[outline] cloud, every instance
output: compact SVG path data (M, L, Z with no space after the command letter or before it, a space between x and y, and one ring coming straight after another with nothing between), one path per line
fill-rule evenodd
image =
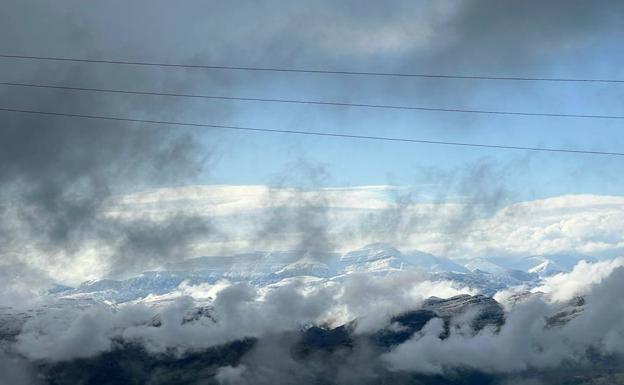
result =
M568 196L511 204L503 181L507 170L484 163L447 175L432 174L431 180L450 186L429 200L395 187L377 186L327 190L327 170L314 166L291 163L289 171L304 179L289 187L289 180L269 186L187 186L201 176L205 182L214 153L211 135L142 125L0 113L0 304L37 303L40 292L57 281L76 283L88 278L130 274L191 256L258 249L294 249L301 254L351 249L373 241L393 241L402 249L412 248L452 257L568 253L613 257L624 251L624 198L592 195ZM575 66L589 68L597 56L589 53L594 45L618 43L622 3L615 0L596 5L582 0L528 1L506 4L493 0L447 0L423 3L358 1L336 2L265 2L250 4L193 2L187 7L162 7L166 2L111 3L31 4L21 1L3 1L0 7L0 33L5 51L96 58L202 63L411 72L546 76ZM118 338L142 342L151 352L192 351L246 336L264 336L296 329L309 322L337 324L358 318L358 333L376 329L393 313L414 307L431 294L450 295L467 290L447 282L434 283L415 273L368 279L356 275L319 289L298 281L265 292L245 283L212 287L181 286L178 291L211 295L215 318L186 323L180 321L198 302L186 296L159 310L160 328L149 324L156 311L136 305L120 308L57 309L29 320L17 340L17 351L32 360L63 360L96 355L112 348ZM451 367L473 367L496 373L557 365L568 359L581 359L589 346L605 352L622 353L622 260L591 265L581 263L572 273L546 279L543 288L558 302L579 294L590 294L584 312L562 328L544 328L544 318L556 310L556 304L537 299L513 308L500 332L486 329L474 337L455 334L445 340L438 339L439 320L383 358L391 369L437 373ZM19 81L78 86L98 86L192 92L199 89L226 94L292 90L292 78L260 73L144 70L2 60L2 74ZM173 98L122 98L96 94L10 88L1 93L4 106L62 112L107 114L151 119L223 121L231 118L225 104L176 103ZM376 78L365 85L357 77L299 77L306 99L318 94L348 101L356 95L389 95L393 100L450 105L490 91L491 83L461 82L418 87L401 79ZM28 383L29 364L0 352L0 382ZM327 114L264 114L279 117L280 123L313 125L317 119L331 117L334 123L349 116L343 108ZM235 382L256 372L249 365L220 369L220 382ZM276 345L268 341L264 352L283 352ZM185 20L174 28L162 28L173 20ZM267 378L280 378L280 365ZM461 130L472 125L462 117ZM284 368L301 368L290 360ZM16 368L7 380L6 367Z
M40 383L36 377L36 371L31 362L11 354L6 353L2 347L0 347L0 383L4 384L19 385L36 385Z
M46 290L54 285L54 281L45 271L23 264L12 264L0 267L0 282L2 282L2 289L0 292L0 306L7 306L19 308L38 306L42 303L46 301L43 296Z
M593 349L604 354L622 354L623 330L621 320L623 316L621 292L624 275L624 267L617 267L604 279L593 284L590 288L583 311L577 316L562 326L554 327L547 325L547 317L555 312L557 307L536 298L515 307L507 314L505 323L498 332L488 327L473 337L451 333L450 337L444 340L439 338L440 325L433 321L419 334L382 357L392 370L432 373L443 373L448 370L465 367L495 373L522 372L556 367L567 361L586 364L588 351Z
M209 146L199 145L197 134L190 130L171 130L167 128L128 123L114 123L89 119L76 119L3 112L0 116L0 227L0 253L3 265L20 264L42 269L55 278L71 281L75 276L90 277L142 270L155 263L186 256L187 239L200 236L208 238L215 233L208 220L191 215L154 218L143 217L141 221L120 221L100 214L112 196L157 186L182 184L195 179L212 158ZM28 109L57 112L106 114L106 111L126 112L131 111L135 114L161 114L163 103L170 107L167 113L175 114L183 110L179 103L162 101L137 105L133 101L99 95L63 92L59 90L2 89L1 94L8 105ZM77 78L104 75L101 68L78 67L55 71L49 83L67 84ZM39 75L36 70L24 69L22 76L34 81ZM118 73L130 86L140 81L130 75Z
M41 317L33 321L27 322L18 338L18 350L32 359L46 359L54 361L59 361L77 358L89 357L102 352L110 350L112 346L111 333L113 329L112 317L106 312L93 309L75 314L76 318L70 320L65 318L49 317Z
M563 325L550 325L547 319L561 309L561 302L544 301L542 297L536 297L510 308L500 329L489 326L476 333L467 333L465 328L475 316L469 312L454 318L449 337L440 339L446 328L442 319L433 319L409 340L384 353L364 344L360 346L358 339L387 326L391 316L419 308L424 298L433 295L447 296L461 290L443 284L430 282L415 273L395 274L384 277L365 277L354 275L330 285L316 285L302 281L261 289L245 284L228 284L221 282L211 287L194 288L185 284L180 289L187 293L200 293L201 300L183 296L153 308L142 304L127 304L117 308L100 306L83 308L75 306L40 313L25 324L14 345L14 350L27 359L54 362L94 356L129 343L138 343L157 356L166 354L174 358L247 337L258 338L252 350L243 356L237 366L219 368L217 380L223 383L244 383L254 379L259 383L286 383L330 376L345 384L374 379L389 373L446 374L455 370L475 370L501 375L521 376L557 367L566 362L588 365L589 350L605 356L624 354L624 329L621 322L624 312L621 295L624 278L624 266L614 266L608 274L585 286L586 301L581 312ZM298 340L296 332L306 325L339 325L356 319L353 348L341 352L313 355L303 361L294 356L293 349ZM206 306L211 317L188 318L197 306ZM588 268L582 262L570 275L570 279ZM607 271L603 263L594 269ZM213 299L205 299L208 292Z
M443 281L433 282L428 280L425 274L415 271L406 271L384 277L372 277L367 274L353 274L338 287L339 293L338 302L335 310L331 311L332 315L335 319L332 323L340 325L357 318L356 332L361 333L371 332L383 327L391 316L410 310L418 308L424 300L432 296L437 296L445 298L460 294L476 294L470 288L462 287L455 283Z
M430 282L423 273L401 272L384 277L373 277L354 274L334 283L312 282L296 279L280 285L258 288L246 283L228 283L222 280L213 285L203 284L196 286L183 283L177 292L170 296L150 297L140 303L128 303L112 306L89 300L78 299L44 303L35 316L26 321L16 339L16 348L19 353L33 360L59 361L90 356L113 349L122 341L139 343L151 352L185 354L244 338L260 338L299 330L307 325L341 325L358 319L356 333L368 333L384 327L390 317L406 310L418 308L424 299L434 295L445 297L471 291L448 282ZM183 321L199 307L208 309L210 317L201 317L191 322ZM154 317L158 318L158 326L154 326Z
M612 260L602 261L594 263L588 263L585 261L580 261L570 273L561 273L544 279L541 285L531 291L548 293L551 300L563 302L569 300L576 296L583 296L588 294L593 287L611 275L614 270L624 266L624 257L620 257Z
M503 255L516 256L558 254L591 255L614 257L624 249L624 225L623 216L624 198L617 196L585 195L569 195L508 204L498 198L504 193L498 186L469 196L454 195L454 191L463 191L457 187L433 199L424 192L412 194L409 189L397 186L368 186L344 188L321 188L305 190L288 187L271 189L261 186L190 186L178 189L166 188L116 197L112 204L105 209L106 215L140 218L144 215L156 217L178 211L195 210L211 216L224 232L232 235L233 251L245 251L253 247L254 222L263 220L264 216L279 213L282 221L271 234L275 239L272 249L289 249L297 244L299 233L295 221L296 213L301 213L302 222L314 216L303 215L310 202L321 201L323 205L322 223L332 239L336 250L349 250L374 241L390 242L405 250L416 249L451 257ZM459 179L458 186L462 186L471 179L467 177ZM152 199L163 199L163 206L153 203ZM267 201L268 190L273 198Z
M34 11L22 1L3 1L1 15L15 15L0 22L0 35L13 37L6 44L8 51L58 52L60 56L138 58L152 58L156 61L222 62L264 65L366 69L385 67L390 71L413 72L464 71L473 67L488 72L526 70L550 71L563 57L613 33L619 24L613 16L622 5L614 1L601 8L579 1L542 3L533 0L504 6L492 1L443 1L410 5L395 0L381 6L374 2L306 2L286 5L271 2L242 7L225 3L217 8L197 1L185 9L163 11L163 7L128 6L121 14L110 4L89 5L73 2L70 12L52 5L41 5ZM130 192L169 186L142 199L191 193L170 186L191 183L203 171L202 164L215 158L211 135L198 136L187 130L173 130L135 124L122 126L90 120L57 119L2 113L0 135L0 201L0 245L4 261L45 266L53 278L73 282L108 274L123 275L122 271L136 271L209 250L238 250L259 244L243 231L253 231L246 224L226 238L205 212L193 212L193 206L181 210L185 217L169 216L167 223L143 215L143 220L119 223L132 199ZM348 225L357 213L348 209L339 216L327 208L333 196L312 183L283 195L286 189L269 189L273 200L283 207L254 216L254 225L264 223L267 249L274 243L289 243L289 248L330 250L356 247L382 235L413 247L436 253L459 255L469 252L545 253L574 249L582 253L607 252L621 244L618 218L602 219L603 231L575 241L569 235L596 225L599 219L571 223L565 229L521 227L505 218L503 239L493 238L489 227L474 227L482 212L504 203L505 189L473 189L473 205L436 207L432 212L406 194L384 211L359 212L368 218L370 225ZM231 92L289 88L291 78L276 79L273 74L215 71L166 71L100 66L2 60L2 67L13 79L73 85L142 88L147 84L167 90L207 89ZM180 115L223 120L236 108L167 98L123 97L70 92L9 88L2 94L11 106L62 112L105 113L174 120ZM330 77L315 82L302 78L306 95L325 93L350 99L361 87L359 80L347 77ZM402 99L410 88L409 100L415 100L414 88L401 81L380 78L371 86L374 91L392 90L392 98ZM460 97L446 82L438 87L419 87L415 97L428 102ZM482 165L469 175L473 182L505 174ZM205 205L216 215L236 210L237 205L250 203L244 198L229 205ZM21 16L51 21L28 28L16 21ZM164 33L161 26L171 20L186 20L180 28ZM162 205L143 201L140 205L161 213L172 201ZM469 97L482 86L462 83L461 87ZM110 214L109 198L127 195ZM292 117L294 124L317 119L312 114ZM113 30L102 15L114 15L118 23ZM314 179L302 166L289 170ZM373 197L365 196L363 206L378 204ZM148 248L146 244L162 246L162 254ZM168 234L185 235L176 243ZM348 207L358 206L357 200L343 202ZM345 116L341 110L331 117L338 119ZM146 21L139 26L134 22L139 18Z
M298 185L298 189L288 189L287 194L283 194L280 188L272 188L267 191L261 215L256 227L252 242L265 249L287 242L292 242L290 249L296 252L296 259L304 258L324 260L336 248L334 234L328 231L330 203L327 194L318 188L329 178L329 174L323 165L313 165L303 159L291 163L286 173L277 177L276 186Z
M233 385L244 384L243 379L243 374L246 369L244 365L240 365L235 367L229 366L222 367L218 369L215 377L219 384L224 385Z

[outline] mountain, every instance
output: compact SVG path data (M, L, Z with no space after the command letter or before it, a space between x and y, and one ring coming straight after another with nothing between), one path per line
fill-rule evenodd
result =
M374 243L344 254L340 260L345 271L350 272L361 271L373 272L377 273L413 269L420 269L425 271L434 273L439 272L455 272L468 273L469 271L462 266L448 259L436 256L420 251L414 251L404 254L392 246L382 243Z
M102 300L107 300L119 303L145 297L149 295L161 295L173 291L184 281L188 279L188 275L172 272L146 272L136 277L132 277L125 280L117 280L107 279L87 281L78 286L75 290L66 290L60 293L67 297L75 297L79 296L96 298Z
M447 272L462 273L469 273L470 271L463 266L447 258L439 257L428 253L417 251L410 251L405 255L405 259L412 264L411 265L431 273Z
M331 328L319 325L311 325L300 329L269 336L246 337L201 350L197 349L181 354L150 354L138 344L120 341L114 344L110 350L90 357L56 362L41 362L38 366L42 378L54 379L49 384L66 385L79 383L101 385L132 384L136 383L193 385L199 383L216 384L220 367L242 367L248 370L266 370L266 364L256 367L252 356L254 348L261 349L263 338L266 344L279 343L283 350L275 349L269 360L284 360L283 352L291 353L286 357L298 365L308 366L313 358L314 367L321 370L307 372L302 383L327 384L343 383L332 380L339 377L339 372L351 361L369 359L372 366L378 357L417 333L432 319L438 318L444 321L447 332L442 338L446 338L454 319L463 318L470 312L473 318L478 319L481 314L486 314L480 327L500 325L505 319L489 315L502 313L502 308L494 300L479 296L461 296L447 299L431 298L424 306L397 315L388 320L388 327L368 333L355 333L357 320ZM377 367L378 372L375 377L365 378L357 383L444 384L480 384L484 382L455 382L436 375L428 377L422 382L409 377L399 381L396 374ZM156 320L147 326L155 331L163 325ZM366 356L361 356L361 346L367 346ZM197 313L197 317L206 317L203 310ZM194 322L194 317L189 320L181 322Z
M345 273L364 272L379 274L380 273L386 273L408 269L410 265L400 251L388 245L380 243L368 245L356 250L348 252L341 256L340 261L340 267Z
M568 273L582 260L592 263L597 262L596 258L588 256L570 255L536 255L538 256L518 257L486 257L467 259L462 260L462 263L465 268L474 273L488 273L494 276L503 277L507 276L511 281L515 280L522 281L531 281L539 278L543 278L562 273Z
M505 273L507 269L501 266L486 258L474 258L465 263L464 266L467 269L472 272L474 272L477 270L488 273L498 275Z
M294 251L260 252L227 256L206 256L166 265L161 271L150 271L124 279L104 279L87 281L74 288L58 285L47 291L48 300L41 307L25 310L0 307L0 344L17 340L25 322L48 312L50 317L73 317L77 312L64 310L85 309L97 306L106 311L117 312L129 303L137 303L150 308L149 316L135 324L155 333L161 328L166 334L168 305L189 295L193 296L192 308L186 310L179 321L188 332L220 321L213 293L233 282L248 282L266 293L295 281L303 285L331 285L347 278L353 273L385 276L412 269L419 270L430 281L444 281L456 287L466 287L480 294L455 296L448 298L430 297L419 306L405 306L399 314L388 314L385 323L373 330L356 332L358 319L333 327L321 324L293 324L292 329L269 336L249 336L207 349L192 350L181 356L174 354L150 354L135 342L116 340L111 350L88 358L57 362L41 362L37 367L57 385L74 383L105 384L147 383L170 384L218 383L215 379L222 367L244 367L254 361L242 359L249 352L254 352L259 341L285 346L293 363L304 365L311 358L325 370L315 383L332 383L319 379L338 378L332 370L348 360L361 361L359 346L365 346L375 363L377 355L388 353L410 338L421 338L423 328L430 321L436 322L438 337L446 340L453 332L466 339L487 327L487 333L498 333L505 320L505 313L501 304L492 298L498 291L512 287L530 290L540 285L544 277L563 271L570 271L578 260L596 261L586 257L548 256L532 256L521 258L471 258L460 262L418 251L403 252L387 244L375 243L340 255L328 253L301 253ZM381 380L368 383L445 384L494 384L511 382L485 381L480 377L467 381L453 377L402 374L394 372L381 372ZM564 304L555 305L545 318L545 328L559 328L585 312L585 298L578 297ZM546 294L526 291L506 299L506 308ZM563 376L577 384L577 371L569 375L567 366L564 372L552 372L553 379ZM554 383L549 376L544 383Z
M558 255L542 255L530 256L525 258L507 259L508 260L501 259L508 269L514 269L536 274L542 277L546 277L561 273L568 273L582 260L592 263L598 262L596 258L589 256L562 254Z
M567 272L567 269L553 261L548 259L540 260L538 259L539 263L535 266L529 269L528 272L536 274L542 277L546 277L554 275L561 273Z
M304 259L291 263L285 266L272 274L277 280L296 277L304 277L309 276L323 278L327 278L332 276L332 272L327 264L314 260L315 259L304 258Z
M253 253L239 254L228 256L205 256L191 259L166 265L164 269L166 271L181 272L188 275L199 276L207 278L219 278L230 277L236 279L252 279L258 276L272 273L276 270L281 268L294 259L293 253L285 252L255 252Z
M590 257L559 255L519 257L513 258L487 257L452 260L416 250L403 252L386 243L374 243L342 254L289 251L256 252L226 256L203 256L165 265L162 270L145 272L137 276L124 279L104 279L87 281L75 288L58 285L48 291L48 295L58 298L87 299L117 303L142 300L148 297L153 301L158 300L170 301L172 295L182 295L176 291L183 282L188 285L215 284L223 279L229 282L248 282L258 287L265 287L285 284L294 280L304 280L308 283L322 285L334 280L341 280L354 273L382 276L408 270L418 270L428 275L431 281L449 281L459 287L467 287L490 296L503 289L516 286L529 288L538 286L541 279L561 272L569 272L579 260L597 261Z
M471 325L476 332L488 325L499 327L504 323L504 312L502 306L492 298L484 295L459 295L445 299L432 297L425 301L422 307L425 310L430 310L435 312L438 316L450 318L455 317L470 312L474 314L474 318Z

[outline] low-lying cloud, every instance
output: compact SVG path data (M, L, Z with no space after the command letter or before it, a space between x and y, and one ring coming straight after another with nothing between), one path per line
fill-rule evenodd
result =
M475 294L472 290L450 282L431 282L422 273L409 271L376 277L354 274L331 284L298 279L275 286L259 288L246 283L219 282L215 284L181 285L177 295L112 306L104 304L81 307L78 303L67 305L51 302L23 325L0 362L4 366L17 359L26 376L31 374L33 362L56 363L94 356L124 347L128 343L141 345L149 354L179 357L248 338L256 339L254 346L236 365L223 367L216 371L216 380L223 384L243 383L255 379L261 383L311 379L331 372L335 383L350 384L357 378L367 382L384 375L444 375L459 370L473 370L496 375L515 376L556 368L565 363L591 364L592 354L604 357L621 357L624 353L624 331L621 320L624 316L624 304L620 294L624 288L624 269L620 259L608 262L580 263L570 272L545 279L544 294L535 294L509 306L502 326L490 325L475 333L470 326L477 313L472 310L455 316L446 336L446 322L440 318L432 319L408 340L386 350L381 350L356 339L383 329L400 327L390 324L390 317L420 308L425 299L431 296L448 297L461 293ZM352 347L299 361L293 348L298 342L297 333L311 325L324 325L330 328L348 324L355 342ZM585 299L565 323L553 323L552 319L561 312L569 310L567 301L581 294ZM571 284L590 269L600 273L580 284ZM359 367L358 376L347 375ZM280 380L283 370L290 374Z

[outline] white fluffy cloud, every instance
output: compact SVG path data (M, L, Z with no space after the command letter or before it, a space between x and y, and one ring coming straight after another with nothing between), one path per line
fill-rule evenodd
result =
M297 280L270 288L258 288L245 283L229 284L224 281L212 285L204 284L196 286L181 285L177 294L169 298L159 298L164 305L148 306L149 300L137 304L130 303L114 307L102 305L50 307L27 321L17 339L16 350L29 359L41 359L55 361L92 356L112 348L115 340L139 342L152 352L176 351L181 352L215 346L246 337L257 337L298 330L305 324L326 324L337 326L358 319L357 332L367 332L383 327L391 316L418 308L424 299L434 295L450 296L462 293L473 293L468 289L458 287L449 282L430 282L421 273L407 271L385 276L375 277L353 274L342 281L327 285ZM191 322L181 321L198 306L209 306L211 317L202 317ZM157 315L160 327L154 327L152 321Z
M181 352L209 347L244 337L264 337L287 331L298 330L303 324L333 322L337 324L358 318L358 332L368 332L386 325L390 315L417 308L424 298L442 291L452 295L456 289L439 287L410 271L396 275L364 279L354 276L338 285L311 288L297 282L275 288L266 293L246 284L226 285L222 282L212 288L202 287L201 292L209 291L216 296L211 306L214 320L206 318L186 323L180 321L195 304L191 297L183 297L158 310L160 327L150 326L156 310L140 305L128 305L118 310L93 308L43 314L29 321L17 339L15 350L27 358L56 361L91 356L110 349L116 339L140 342L151 352L176 351ZM499 331L489 326L475 335L453 330L448 338L440 340L443 325L440 319L434 319L420 332L382 357L382 362L391 370L431 373L441 373L450 368L469 367L496 373L521 372L528 369L554 367L565 361L584 361L588 347L604 353L624 353L624 299L621 295L624 283L624 266L598 264L593 267L596 278L585 282L582 290L568 287L570 281L587 271L588 267L582 263L571 273L555 280L562 292L588 294L584 310L564 325L547 326L547 318L559 310L561 303L544 301L537 297L516 306L506 314L506 321ZM221 368L219 379L223 384L235 384L247 370L242 366ZM193 290L186 286L183 290Z
M582 312L566 324L557 326L547 325L547 317L557 310L557 305L545 302L540 298L535 298L516 307L507 314L505 323L499 332L487 327L475 336L468 336L453 332L448 339L439 339L442 325L439 320L432 321L419 333L383 357L391 369L395 370L431 373L440 373L450 368L469 367L491 372L520 372L529 369L554 367L565 361L575 361L582 362L586 357L588 349L593 348L600 352L621 354L624 350L624 300L621 295L624 289L624 268L620 267L614 269L602 280L588 286L586 304ZM577 274L586 267L580 266Z
M616 269L620 267L624 266L624 257L620 257L615 259L593 263L588 263L584 261L579 262L570 273L561 273L544 279L542 285L532 290L535 292L546 292L553 301L565 301L569 300L575 296L582 296L589 293L593 285L600 283Z
M473 212L478 205L463 203L459 197L436 203L401 199L404 189L390 186L369 186L346 188L329 188L303 191L290 188L269 188L265 186L187 186L146 191L111 198L98 214L109 220L124 222L166 220L182 215L204 218L211 223L211 233L205 237L197 236L184 241L183 255L174 255L177 260L202 255L223 255L261 249L297 249L304 242L306 249L348 251L372 242L387 242L403 250L416 249L447 257L502 256L523 256L545 254L567 254L615 257L624 253L624 196L573 195L517 203L489 212ZM109 244L86 239L72 250L72 263L68 265L60 250L50 251L23 249L12 251L20 255L20 263L39 267L57 281L72 284L106 275L116 249ZM142 269L157 268L147 262Z
M512 204L487 216L481 212L473 219L464 223L460 237L451 225L464 217L466 208L459 200L441 203L419 202L397 203L392 197L400 188L389 186L369 186L318 190L302 192L294 189L270 189L264 186L193 186L175 189L168 188L120 197L112 203L106 215L164 215L173 210L196 210L221 218L221 223L233 236L227 242L233 249L249 247L248 237L253 230L253 220L262 216L264 210L280 206L293 208L305 204L310 196L321 197L328 208L327 230L339 240L337 247L343 250L358 247L372 240L374 231L370 227L377 223L382 226L381 218L394 211L401 211L389 219L402 226L397 230L404 232L399 247L416 249L449 256L484 255L528 255L561 253L584 254L608 254L612 256L624 249L624 196L571 195ZM279 238L287 244L274 246L288 248L288 238ZM370 225L367 231L362 230L364 224ZM235 226L227 219L236 219Z

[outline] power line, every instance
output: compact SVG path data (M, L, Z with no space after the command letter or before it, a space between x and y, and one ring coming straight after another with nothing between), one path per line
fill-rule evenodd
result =
M181 126L224 129L231 130L253 132L276 133L343 138L369 140L439 145L515 150L581 154L601 155L620 156L624 156L623 152L614 152L538 147L529 147L460 142L440 141L395 137L374 136L311 131L276 129L223 125L198 123L154 120L118 117L98 115L78 114L29 110L0 107L0 111L50 116L79 118L126 122L154 124L158 125Z
M573 78L535 77L495 76L463 75L412 73L379 72L357 71L349 71L318 69L267 67L215 65L195 64L167 63L136 61L101 59L89 59L62 57L40 56L0 54L0 58L5 58L39 60L86 63L93 63L140 66L162 67L185 68L220 70L253 71L272 72L295 73L371 76L384 77L398 77L421 78L444 79L487 80L510 81L541 82L563 82L586 83L624 83L624 79L607 79Z
M513 111L482 110L478 109L440 108L431 107L371 104L321 101L317 100L283 99L227 96L194 94L127 90L100 88L78 87L29 83L7 82L0 82L0 85L10 86L81 91L122 94L159 96L208 99L213 100L244 101L278 103L331 106L384 109L440 112L469 113L499 115L531 116L544 117L586 118L601 119L624 119L623 115L566 114L562 113L544 113Z

